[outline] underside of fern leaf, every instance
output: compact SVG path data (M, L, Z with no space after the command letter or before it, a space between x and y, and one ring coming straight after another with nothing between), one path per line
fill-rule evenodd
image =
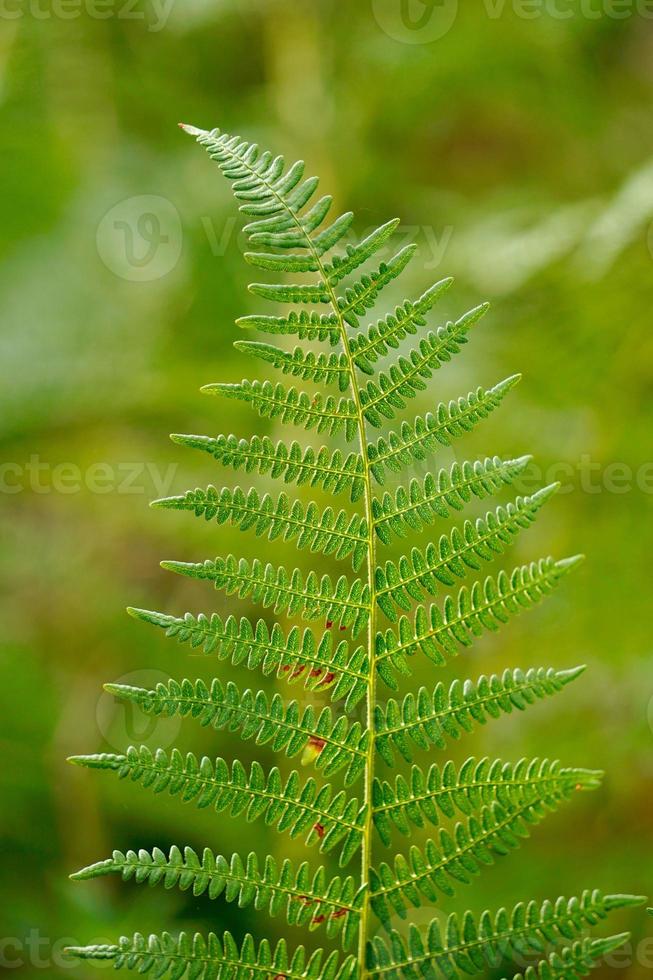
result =
M438 454L497 410L520 376L439 404L420 415L431 378L471 340L488 304L439 323L437 305L453 283L443 278L416 298L382 310L380 303L415 254L414 245L392 252L393 219L351 244L352 212L334 216L332 198L318 195L317 179L237 136L185 126L228 178L247 222L249 264L285 280L253 283L252 294L279 307L239 318L238 327L268 336L235 342L268 377L205 384L205 393L246 402L259 417L289 428L286 440L264 432L172 435L173 442L208 454L220 469L267 480L268 486L197 487L153 503L309 553L290 567L266 559L225 556L165 560L162 568L207 583L244 605L239 614L128 609L131 615L222 664L240 665L279 684L272 693L225 679L172 679L151 689L108 683L107 690L151 716L176 716L272 750L279 767L127 745L122 752L74 756L75 764L116 774L148 790L251 822L260 820L286 836L305 839L307 859L297 862L255 852L228 855L180 841L168 849L117 850L71 876L80 881L110 875L247 906L323 938L311 953L301 945L230 935L132 935L109 945L75 947L70 954L158 977L222 980L361 980L477 976L519 955L533 959L514 980L582 977L627 936L593 939L584 933L614 909L641 903L640 897L585 892L579 897L448 918L444 935L436 918L423 932L410 922L415 908L442 904L498 859L509 855L551 811L600 782L601 772L539 757L512 762L471 756L457 766L445 757L425 762L419 753L441 751L473 729L560 692L585 668L528 667L430 686L381 702L377 682L397 690L419 655L435 668L551 593L580 559L542 557L508 571L491 569L555 494L557 485L491 504L483 516L446 523L471 503L508 493L531 459L487 457L445 466ZM303 706L286 692L295 681L324 702ZM333 854L346 874L316 860L316 853ZM286 762L298 757L314 771L302 776ZM340 498L324 505L317 494Z

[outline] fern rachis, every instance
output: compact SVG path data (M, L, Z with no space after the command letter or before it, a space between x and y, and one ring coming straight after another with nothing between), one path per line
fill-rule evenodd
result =
M444 404L410 422L400 416L439 368L459 352L487 305L425 333L412 350L384 367L381 362L427 325L436 302L452 286L449 278L366 326L363 322L387 285L401 273L415 252L409 245L383 262L377 254L389 242L398 222L389 221L361 241L336 252L353 221L349 211L329 222L331 197L316 198L317 178L303 179L303 162L292 165L236 137L184 127L215 158L250 220L245 229L254 248L245 258L260 270L315 277L312 282L260 283L250 287L255 296L291 307L281 316L254 314L237 321L241 327L300 342L290 351L269 342L238 341L236 347L284 375L325 387L314 396L275 380L207 384L206 393L246 401L262 417L341 439L346 447L273 441L266 435L173 435L174 442L209 453L221 466L349 498L349 507L300 501L289 489L276 495L252 489L206 487L154 503L263 535L351 565L355 575L308 572L228 555L199 562L165 561L163 568L201 580L273 613L272 622L200 613L179 615L130 609L130 614L205 653L323 694L332 704L305 708L277 692L242 690L232 682L170 681L151 690L113 684L106 688L151 715L175 715L270 746L281 757L303 756L315 765L316 777L263 766L131 746L123 752L72 757L74 763L119 774L154 791L251 821L259 820L336 856L343 869L358 855L359 871L333 876L326 865L247 855L198 852L186 845L114 853L72 876L87 879L112 874L285 915L288 925L317 930L342 946L342 953L254 941L253 937L169 935L123 937L114 945L74 948L73 954L161 977L356 980L481 974L492 959L532 951L538 977L581 977L626 936L589 940L583 931L616 908L639 903L639 897L583 892L579 898L449 918L444 939L435 918L424 934L411 925L407 938L390 928L393 915L406 919L423 901L438 902L518 845L531 828L578 790L596 787L601 773L534 758L513 764L487 759L434 763L426 770L412 760L421 749L441 749L481 724L561 691L582 669L529 668L426 689L380 705L377 684L396 690L413 656L426 655L435 666L550 593L578 560L548 558L464 584L464 580L504 553L556 491L555 485L502 505L392 559L380 550L462 511L472 498L489 499L516 480L530 457L507 460L491 457L445 469L434 464L439 447L461 437L497 408L519 376ZM373 842L390 847L394 831L411 834L434 829L390 864L374 855ZM424 479L402 482L402 472L413 460L430 465ZM383 780L380 766L413 763L408 775ZM281 614L323 626L287 629L273 618ZM304 349L303 341L328 344L325 353ZM362 703L363 720L352 720L350 711ZM388 421L399 428L373 436Z

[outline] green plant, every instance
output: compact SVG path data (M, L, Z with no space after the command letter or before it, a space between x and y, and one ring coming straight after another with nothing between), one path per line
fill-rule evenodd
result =
M376 775L376 761L411 763L418 749L443 748L476 725L559 692L584 668L516 670L419 692L380 704L376 681L394 690L418 653L441 665L485 630L493 630L552 591L580 559L545 559L458 587L458 582L505 551L557 489L552 485L472 520L395 560L381 560L376 549L451 516L472 499L490 497L519 478L530 457L468 461L380 491L412 463L426 461L493 412L518 378L464 396L375 439L367 431L395 419L439 367L459 351L485 305L429 333L384 370L378 362L426 324L427 314L452 281L444 280L369 326L361 322L386 285L408 264L415 247L403 248L369 274L356 272L389 241L398 222L390 221L363 240L333 255L353 222L349 212L325 226L332 198L315 198L317 178L303 179L303 163L291 166L237 137L185 127L220 165L250 221L248 262L265 271L311 275L305 282L251 285L257 296L309 311L243 317L239 326L331 345L326 352L239 340L237 347L287 374L339 392L310 395L268 380L205 386L207 392L248 402L261 416L339 437L344 447L317 450L260 437L173 435L174 442L203 450L227 467L349 496L355 510L327 508L257 491L199 489L154 503L293 543L299 548L352 563L354 576L330 577L227 556L199 563L163 562L164 567L291 617L326 624L319 632L263 621L130 610L131 614L206 652L330 695L335 707L305 708L276 694L241 692L233 682L171 681L150 690L109 684L107 689L151 714L179 715L265 743L290 758L308 749L321 778L341 774L343 786L263 767L139 748L72 758L77 764L108 771L192 803L267 823L337 856L343 868L359 855L361 872L344 877L285 861L180 849L120 852L73 875L79 880L114 873L143 882L187 889L285 915L289 923L338 935L345 954L256 944L250 935L238 946L232 936L132 936L112 945L73 949L78 958L113 960L116 966L173 977L384 978L474 975L516 953L535 956L527 977L580 977L625 935L592 941L582 933L616 908L642 902L639 897L584 891L581 897L449 918L444 937L435 918L424 934L411 925L405 937L390 928L393 918L410 919L411 908L438 901L517 846L530 829L577 790L594 788L602 774L536 758L511 764L486 759L413 767L390 783ZM407 835L429 823L436 828L432 838L389 864L372 856L373 838L388 846L395 830ZM384 937L371 924L372 915L388 930ZM353 719L356 706L363 705L363 721Z

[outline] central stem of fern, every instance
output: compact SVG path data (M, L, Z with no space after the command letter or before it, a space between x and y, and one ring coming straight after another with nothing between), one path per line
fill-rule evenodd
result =
M313 251L328 292L331 306L338 320L340 336L348 367L351 393L356 407L359 445L363 462L364 502L368 533L367 552L367 570L370 593L369 602L368 639L369 678L366 702L366 727L370 735L364 777L364 799L367 809L366 820L362 836L361 851L361 884L367 888L360 918L358 953L361 980L368 974L365 968L368 918L370 909L369 892L369 879L371 863L373 831L373 815L372 792L375 756L374 717L376 694L375 638L376 632L376 544L372 513L372 493L371 468L368 460L366 427L362 409L356 369L352 356L345 322L319 256Z

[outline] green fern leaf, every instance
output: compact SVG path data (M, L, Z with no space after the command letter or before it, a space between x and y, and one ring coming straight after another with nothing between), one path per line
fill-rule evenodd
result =
M283 977L287 980L355 980L358 970L355 958L348 957L340 963L336 951L326 957L321 949L310 955L301 946L290 956L284 939L273 949L266 939L257 946L252 936L247 934L240 947L227 931L221 940L211 932L205 940L200 934L190 935L182 932L177 938L167 933L146 937L138 933L130 937L122 937L117 945L98 945L83 947L69 947L68 954L78 959L93 961L112 961L116 969L126 968L144 974L152 973L157 978L168 977L172 980L179 980L186 975L194 980L233 980L248 977L256 978Z
M520 847L524 839L528 838L531 827L536 826L567 797L551 795L545 798L532 797L508 808L494 802L455 825L452 832L446 829L439 829L435 843L431 838L427 841L423 853L415 844L410 848L408 860L401 854L397 854L392 869L385 861L370 873L370 901L377 917L387 926L393 913L405 918L410 907L420 907L423 901L436 902L440 894L450 896L454 894L453 882L466 885L486 867L494 864L496 857L501 857Z
M307 620L324 618L329 626L336 622L341 628L350 628L354 637L363 629L369 616L369 586L357 578L351 585L344 576L340 576L335 585L327 574L319 578L313 570L305 579L297 568L289 575L285 568L262 563L257 559L251 562L230 556L200 563L187 563L175 561L165 561L160 564L164 569L193 578L211 581L216 589L223 590L230 595L236 593L242 598L249 596L264 607L274 607L275 614L287 610L288 616L299 612Z
M375 711L375 747L389 765L395 765L393 750L397 750L407 762L412 762L415 748L429 749L432 745L444 750L448 739L457 739L473 730L474 726L516 710L522 711L537 701L560 691L585 670L584 665L567 670L556 670L552 668L532 668L525 672L507 669L500 675L481 676L476 682L455 680L448 687L440 682L431 693L423 686L416 695L407 694L400 705L392 698L383 706L377 705Z
M328 777L346 767L344 781L346 786L351 785L364 771L370 732L364 732L359 722L349 725L344 717L334 718L330 708L324 707L318 715L311 704L302 711L297 701L286 702L276 693L270 700L262 690L256 694L250 690L241 693L231 680L224 687L216 677L208 688L203 680L159 683L154 690L119 684L106 684L105 689L115 696L136 704L148 715L192 717L204 725L239 733L244 740L255 738L257 744L270 744L274 751L293 757L310 746L314 764Z
M377 602L386 615L395 622L397 617L395 606L408 611L412 608L411 600L422 601L427 594L435 597L442 585L453 586L457 579L465 577L469 569L479 571L483 562L488 562L503 554L518 533L534 521L541 507L559 488L560 484L553 484L528 497L520 497L505 507L499 507L474 523L466 521L462 529L454 528L449 535L442 535L437 546L431 541L425 551L416 548L412 549L410 557L402 556L398 562L387 561L384 567L377 567L375 574Z
M274 335L295 335L300 339L327 341L334 347L340 340L339 320L335 314L321 314L314 311L308 312L303 310L299 312L291 311L287 316L277 317L267 315L253 314L239 318L235 324L244 329L254 329Z
M403 271L416 251L416 245L410 245L404 247L387 262L382 262L376 271L364 275L345 290L344 296L338 297L337 302L338 311L342 320L354 328L358 328L360 324L359 317L364 316L368 309L372 308L382 290Z
M502 570L496 578L487 577L484 582L476 581L470 589L463 587L456 598L447 596L442 611L434 604L428 611L422 606L418 607L412 624L405 616L400 619L396 632L390 629L383 634L377 634L377 667L383 677L391 681L392 673L387 664L404 673L407 669L406 658L420 651L428 656L436 664L444 663L447 655L456 656L458 645L469 646L474 636L478 636L485 630L495 631L513 615L532 606L555 588L563 577L581 561L582 555L558 561L548 558L514 569L509 575Z
M414 335L417 331L417 327L425 325L426 321L425 315L453 283L453 278L446 278L433 285L414 303L408 301L374 325L370 325L365 332L353 337L350 342L350 348L354 361L358 368L368 374L372 374L372 364L387 353L391 349L398 349L400 341L408 335Z
M171 439L175 443L207 452L224 465L237 470L242 468L248 473L256 471L263 475L269 473L272 478L283 477L285 484L294 483L299 486L307 484L313 487L319 487L334 494L349 490L351 502L357 502L364 493L363 460L360 454L351 452L345 458L340 450L331 451L325 446L316 453L311 447L305 448L293 440L288 447L281 440L275 444L266 436L253 436L250 440L240 439L233 435L221 435L215 438L198 435L172 434Z
M514 765L497 760L468 758L459 769L450 760L442 768L435 762L425 774L417 765L412 767L409 781L401 774L396 777L394 785L375 776L373 788L373 818L377 830L385 845L390 844L393 826L406 835L412 834L412 827L424 827L427 821L437 827L443 818L454 818L458 812L468 816L487 805L497 801L507 812L527 802L568 799L576 790L596 788L600 783L601 773L593 770L561 767L560 763L537 759L523 759Z
M202 647L206 655L215 654L220 660L229 659L234 666L241 664L252 670L259 669L266 675L274 673L292 683L300 680L308 691L329 688L333 700L345 699L344 710L350 710L365 696L369 671L368 653L362 646L350 653L347 641L342 640L335 644L330 630L324 631L318 643L310 630L301 631L295 626L286 634L276 622L271 629L262 619L253 624L244 617L238 621L233 615L224 620L215 612L209 617L202 614L196 617L189 613L182 617L129 607L127 611L136 618L164 629L167 636L190 644L193 648Z
M306 352L300 347L296 347L291 353L269 344L250 341L238 341L233 344L237 349L256 357L280 369L283 373L324 384L337 384L341 392L348 388L350 375L349 362L344 354L315 354L311 351Z
M324 265L324 272L330 285L334 286L362 265L385 244L400 223L400 218L390 220L375 230L359 243L348 247L344 255L334 255L328 264Z
M198 808L213 807L218 813L228 809L232 816L243 815L249 823L262 816L267 825L289 833L292 838L307 832L306 843L320 842L320 850L328 852L340 844L340 864L346 865L359 848L367 809L341 791L335 794L329 783L319 786L311 776L303 785L298 773L293 771L284 784L279 770L275 767L266 775L259 763L253 761L249 774L237 759L230 768L223 759L217 758L214 763L205 756L200 760L192 753L182 754L174 748L169 756L162 748L152 753L145 745L138 748L131 745L124 754L105 753L70 757L71 763L90 768L117 772L120 778L129 778L158 793L167 791L174 796L181 796L182 802L194 802Z
M435 370L460 350L462 344L466 342L466 332L488 310L489 304L484 304L466 314L454 323L450 323L434 332L430 332L420 342L418 349L411 351L409 358L401 357L389 369L389 373L380 372L377 381L369 381L359 393L365 419L378 428L385 420L395 418L398 409L404 408L407 399L414 398L419 391L427 389L424 379L429 379Z
M211 485L206 489L188 490L184 495L159 499L152 503L152 507L190 511L196 516L222 524L229 522L243 530L253 529L258 536L266 533L270 541L281 537L285 541L293 541L298 549L309 548L312 552L333 555L339 560L351 556L354 570L358 570L366 555L369 535L365 518L342 511L335 512L329 507L321 511L316 503L312 502L305 506L298 500L291 502L284 492L276 500L266 493L262 498L254 487L246 492L239 488L218 490Z
M291 422L308 430L315 429L318 433L327 432L332 435L344 430L345 438L350 442L357 434L357 413L355 404L352 399L335 399L332 395L325 398L320 394L311 396L304 392L299 392L294 388L287 389L280 383L273 385L269 380L265 382L244 380L236 384L216 383L203 386L202 391L248 402L255 408L260 416L273 419L278 418L283 422Z
M486 910L477 920L468 912L461 918L454 914L449 917L443 938L437 919L433 919L425 935L412 925L407 942L394 930L390 936L390 948L379 935L368 945L367 966L371 977L389 980L435 980L443 975L454 980L462 976L479 974L496 965L504 957L546 951L552 943L562 944L579 936L583 929L606 917L614 909L640 905L644 899L638 896L609 895L604 897L597 891L584 891L580 898L560 898L554 903L548 901L539 906L535 902L519 903L509 912L503 907L493 915Z
M228 902L237 901L240 908L254 905L257 910L266 908L271 917L283 914L291 926L304 926L314 930L324 925L328 939L342 932L344 949L348 948L356 933L364 891L356 885L354 878L329 877L324 866L311 873L308 863L304 861L296 870L289 859L285 859L280 868L273 857L267 856L262 870L256 855L252 851L244 861L237 853L229 860L205 847L201 858L190 846L181 849L173 845L167 855L160 849L121 852L115 849L112 857L84 868L70 876L74 880L86 880L118 873L125 881L132 880L154 886L161 883L167 889L178 887L183 891L191 889L194 896L208 895L211 900L223 895Z
M413 423L403 422L399 434L392 432L386 437L380 437L376 443L367 445L367 454L371 472L378 484L385 484L386 470L397 473L415 461L422 462L428 458L429 453L436 453L441 446L450 446L453 440L465 434L481 421L488 417L501 402L507 393L520 379L522 375L515 375L487 390L480 388L457 400L439 404L434 413L416 417Z
M626 943L630 937L630 933L622 933L601 939L591 939L587 937L557 951L553 951L546 960L542 960L535 966L528 966L524 973L515 974L512 980L566 980L587 975L598 965L600 960Z
M409 531L421 531L425 525L432 524L439 518L448 518L453 510L461 510L474 496L483 499L516 480L530 462L531 456L523 456L517 459L503 461L497 457L473 463L453 464L449 472L441 469L436 476L428 474L422 483L416 479L412 480L407 489L400 487L393 496L386 492L381 500L374 498L371 506L375 532L384 544L392 543L392 534L404 538Z

